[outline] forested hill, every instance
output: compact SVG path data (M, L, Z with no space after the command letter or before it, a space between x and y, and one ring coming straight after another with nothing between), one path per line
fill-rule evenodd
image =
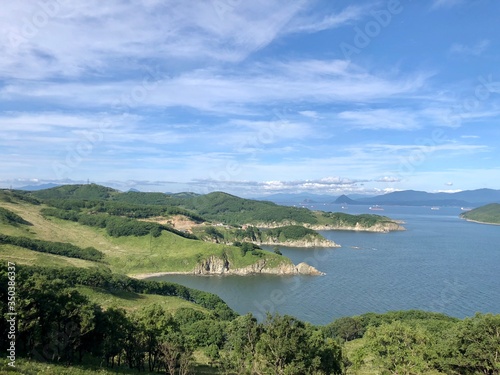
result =
M475 221L483 223L496 224L500 224L500 204L496 203L485 205L464 213L460 216L468 220Z
M45 203L61 206L61 201L87 201L102 204L102 202L113 202L117 204L143 206L158 206L182 209L185 214L190 213L206 220L215 221L230 225L242 225L246 224L279 226L284 225L306 225L310 227L323 227L333 229L352 228L357 224L357 230L370 230L373 226L379 231L387 231L401 229L398 225L389 218L372 214L370 220L354 215L345 215L342 220L332 216L302 208L277 205L271 202L246 199L222 192L215 192L204 195L199 195L192 193L181 193L175 194L130 192L122 193L116 190L93 184L88 185L69 185L33 192L21 192L26 196L39 199Z

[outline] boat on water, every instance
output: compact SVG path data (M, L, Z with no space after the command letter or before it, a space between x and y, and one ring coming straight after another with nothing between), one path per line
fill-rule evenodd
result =
M431 207L431 210L438 210L441 208L439 207Z
M369 209L372 210L378 211L382 211L385 210L381 207L377 205L373 206L370 206Z
M464 211L470 211L474 208L465 207L461 207L461 210Z

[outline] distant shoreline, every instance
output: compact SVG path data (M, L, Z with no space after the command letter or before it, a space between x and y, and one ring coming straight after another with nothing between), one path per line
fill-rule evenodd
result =
M473 222L475 223L487 225L491 225L500 226L500 223L495 223L483 222L475 220L468 219L466 218L462 218L465 220L469 222Z

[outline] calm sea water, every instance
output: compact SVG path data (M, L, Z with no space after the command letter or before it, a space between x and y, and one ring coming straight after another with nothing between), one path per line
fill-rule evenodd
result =
M218 276L202 277L178 275L158 278L218 294L236 311L242 314L250 312L262 319L267 311L291 315L314 324L326 324L339 317L356 315L368 312L384 312L392 310L417 309L441 312L458 317L470 316L477 312L500 313L500 226L476 224L459 219L460 208L443 208L434 211L427 207L386 207L384 212L375 212L395 219L404 220L407 231L384 234L340 231L325 231L321 234L343 246L335 249L313 249L281 248L282 252L296 263L305 261L327 274L321 277L309 276ZM350 213L369 213L368 207L356 206L342 211ZM338 205L327 206L323 205L309 208L330 211L341 211Z

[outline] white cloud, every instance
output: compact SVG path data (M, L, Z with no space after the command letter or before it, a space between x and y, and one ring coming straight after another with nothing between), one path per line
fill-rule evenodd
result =
M490 44L490 40L483 40L471 46L468 46L463 44L455 43L451 46L450 51L451 53L456 54L468 55L475 56L479 56L488 48Z
M247 112L249 106L295 101L319 103L346 103L364 101L366 102L410 95L423 88L427 84L428 75L423 72L397 77L380 78L352 64L347 64L343 61L302 60L283 63L272 63L265 66L255 65L244 71L232 72L227 70L209 69L196 70L152 84L145 89L139 81L76 83L42 82L17 82L6 85L0 91L0 98L7 100L15 98L29 101L42 99L81 108L88 107L118 108L187 106L205 111L230 113Z
M299 111L298 113L303 116L309 118L313 119L317 119L321 118L319 114L315 111Z
M170 0L163 2L109 0L105 5L96 0L82 2L65 2L61 6L58 1L46 2L55 6L48 16L43 6L44 2L19 4L10 2L3 5L0 15L0 23L4 32L0 36L0 43L4 48L0 69L4 77L19 78L77 77L88 74L100 77L128 71L140 70L143 65L156 62L174 68L181 61L205 65L208 59L212 61L239 61L273 41L290 19L294 17L304 4L305 0L300 0L291 4L283 0L267 1L262 0L231 2L222 10L215 1L181 2Z
M400 178L388 176L385 176L375 180L376 182L391 183L400 182L401 180Z
M413 111L394 110L384 109L375 109L377 110L361 111L346 111L339 113L338 117L355 127L358 127L364 129L381 129L404 130L413 130L419 128L420 126L415 116Z
M342 10L343 11L333 13L326 16L324 14L298 17L290 23L286 31L292 33L304 32L313 33L339 27L351 23L360 19L366 15L368 9L373 6L349 6Z

